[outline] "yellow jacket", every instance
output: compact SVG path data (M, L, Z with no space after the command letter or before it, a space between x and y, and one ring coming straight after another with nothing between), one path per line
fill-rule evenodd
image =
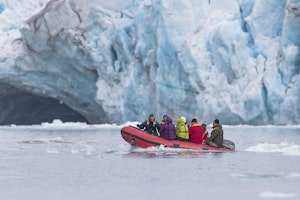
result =
M189 134L187 125L185 125L184 120L181 118L177 118L179 119L176 119L177 124L176 129L176 136L180 138L187 139L189 139Z

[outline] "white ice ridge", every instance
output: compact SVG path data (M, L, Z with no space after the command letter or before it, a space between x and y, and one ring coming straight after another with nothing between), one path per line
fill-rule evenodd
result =
M300 173L294 172L290 172L292 173L284 174L261 174L245 173L235 173L231 174L231 176L241 178L280 178L295 179L299 179L300 177Z
M300 55L300 20L299 16L300 4L298 0L267 1L253 0L230 1L226 0L213 1L181 0L134 0L130 1L116 0L112 1L100 0L10 0L0 3L0 89L10 86L35 95L49 97L59 100L78 112L92 123L122 123L126 121L144 119L150 112L162 116L165 112L174 117L186 116L188 118L195 116L202 120L210 121L217 117L226 124L300 124L300 81L299 77Z
M290 198L294 198L298 196L296 193L286 193L270 192L261 192L260 195L261 198L268 199L277 199L284 198L282 199Z
M286 155L295 156L300 156L300 145L286 142L282 142L278 144L260 143L254 146L252 146L246 149L245 151L253 152L257 152L274 153L282 153Z

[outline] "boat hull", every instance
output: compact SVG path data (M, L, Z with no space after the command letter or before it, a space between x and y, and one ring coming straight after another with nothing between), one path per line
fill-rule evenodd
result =
M175 140L167 140L163 138L156 136L148 134L134 127L128 126L121 128L121 135L125 141L132 145L137 146L141 148L146 148L158 146L162 145L166 147L177 148L189 149L202 151L219 152L223 152L234 151L233 149L221 148L217 148L213 147L203 144L199 144L190 142Z

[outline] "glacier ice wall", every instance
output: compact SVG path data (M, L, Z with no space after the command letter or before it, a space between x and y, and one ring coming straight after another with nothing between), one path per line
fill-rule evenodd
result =
M4 5L0 17L0 44L4 47L0 52L0 84L8 85L31 94L59 100L83 116L91 123L100 123L109 122L120 123L126 121L144 119L150 112L159 115L166 113L174 117L183 116L190 118L197 116L199 120L208 122L217 117L225 124L300 124L299 81L300 57L299 53L300 39L300 3L296 0L275 1L241 0L229 2L225 0L215 1L135 0L129 2L118 0L113 1L93 0L88 2L81 0L67 0L37 1L27 1L27 7L21 7L19 1L12 0L10 5ZM25 14L11 18L13 9L26 9Z

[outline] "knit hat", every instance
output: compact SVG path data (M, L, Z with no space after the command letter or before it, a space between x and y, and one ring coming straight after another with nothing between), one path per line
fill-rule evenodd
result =
M197 122L197 119L195 118L193 118L191 122Z
M218 119L216 119L213 121L217 124L219 124L220 123Z
M166 114L164 114L163 117L164 118L168 117L168 115Z

